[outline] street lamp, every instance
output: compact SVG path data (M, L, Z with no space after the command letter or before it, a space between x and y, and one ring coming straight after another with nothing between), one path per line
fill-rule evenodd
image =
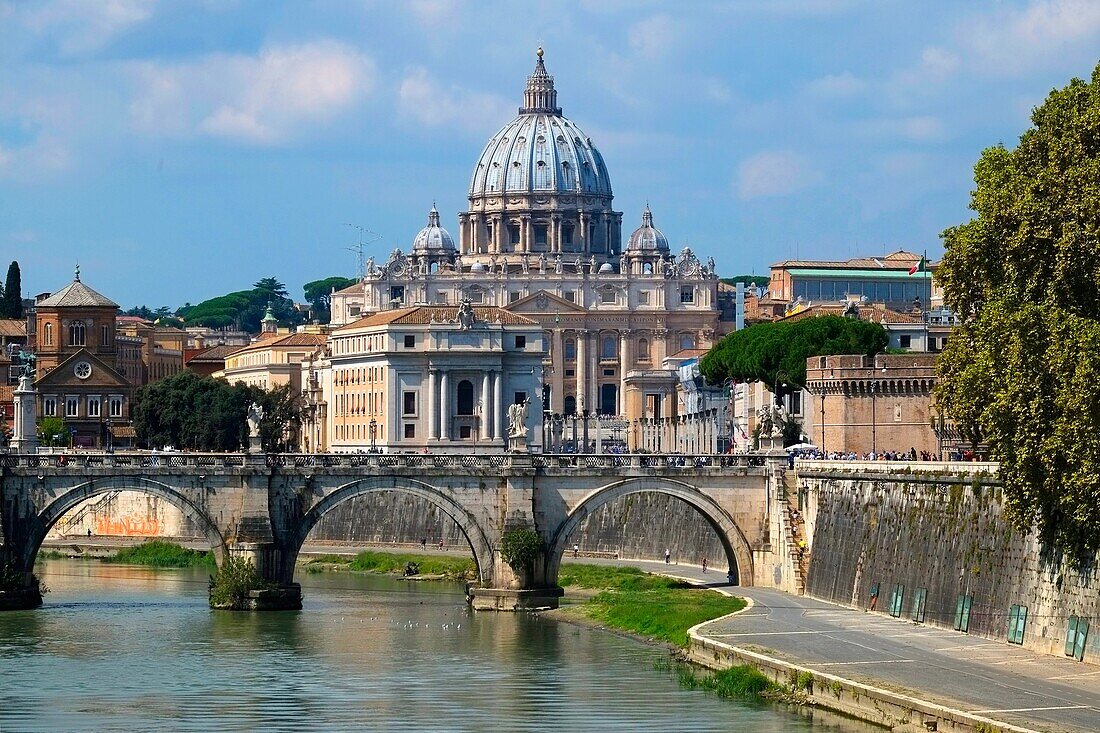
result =
M107 435L106 438L106 450L109 454L113 452L113 436L112 432L113 424L112 418L108 417L105 423Z
M878 390L878 383L872 378L870 386L872 413L872 452L877 458L877 448L876 431L877 427L876 406L876 394Z
M372 417L369 423L369 435L371 443L371 453L377 453L376 444L377 424L377 420Z

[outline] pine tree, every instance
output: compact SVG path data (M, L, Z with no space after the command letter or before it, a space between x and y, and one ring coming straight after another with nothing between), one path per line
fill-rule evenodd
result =
M5 285L3 291L3 298L0 302L0 314L8 318L19 319L23 317L23 308L21 290L21 278L20 269L17 261L13 261L8 268Z

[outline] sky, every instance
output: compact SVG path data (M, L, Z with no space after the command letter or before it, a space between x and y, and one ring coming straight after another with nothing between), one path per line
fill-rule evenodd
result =
M407 250L434 200L454 235L473 167L486 141L515 114L540 44L565 114L590 136L605 158L626 235L638 224L646 201L676 252L685 245L716 260L720 274L761 273L782 258L843 259L904 249L941 255L940 231L967 220L973 165L983 148L1001 142L1012 147L1049 90L1090 75L1100 56L1100 2L1093 0L968 1L808 0L497 2L490 0L339 1L213 0L0 0L0 263L20 261L24 296L63 288L79 262L85 282L126 307L192 304L275 275L299 301L303 282L334 275L354 276L358 226L369 231L367 253L381 260L397 246Z

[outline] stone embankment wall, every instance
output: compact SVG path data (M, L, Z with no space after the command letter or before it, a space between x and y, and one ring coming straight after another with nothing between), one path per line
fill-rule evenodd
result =
M665 548L670 549L673 561L696 564L705 556L715 568L725 569L725 555L717 535L700 515L678 499L658 494L638 494L612 502L597 509L580 527L569 544L576 542L584 554L662 560ZM326 514L310 534L308 542L356 545L395 544L401 547L423 541L436 546L441 536L447 548L468 546L456 524L434 504L402 492L379 492L346 501ZM203 538L203 532L178 509L160 498L137 492L124 491L95 498L73 510L52 529L50 537L86 535L89 528L96 535L143 537L154 536Z
M1003 515L1002 495L993 464L864 463L803 461L797 465L799 497L804 509L811 552L806 587L808 595L848 605L890 613L892 609L908 620L920 615L918 597L924 592L923 622L953 628L957 625L960 599L970 598L969 633L1007 641L1013 605L1026 608L1022 646L1049 654L1063 655L1071 616L1091 622L1083 659L1100 663L1100 563L1078 570L1064 560L1045 558L1034 534L1026 536L1014 530ZM893 608L894 591L901 592L900 608Z

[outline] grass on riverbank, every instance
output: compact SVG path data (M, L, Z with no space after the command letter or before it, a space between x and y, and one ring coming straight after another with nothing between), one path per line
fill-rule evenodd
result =
M578 606L585 616L613 628L668 642L682 647L687 645L687 631L696 624L740 610L747 604L743 599L728 596L668 578L646 573L635 568L572 564L563 564L559 576L561 586L603 590Z
M106 563L131 564L165 568L208 567L212 569L216 567L214 553L189 549L175 543L156 540L151 540L140 545L121 549L114 556L103 558Z
M323 555L311 558L305 563L307 572L321 572L328 569L332 569L391 574L402 574L409 562L417 564L421 575L435 575L458 579L472 579L476 577L476 566L471 558L429 555L420 555L409 553L390 553L374 551L364 551L351 558L339 555Z
M723 698L752 699L782 699L787 691L781 686L776 684L761 672L751 665L741 665L714 672L704 672L694 665L674 659L670 661L660 660L654 667L660 671L669 671L674 673L682 687L693 690L705 690Z

